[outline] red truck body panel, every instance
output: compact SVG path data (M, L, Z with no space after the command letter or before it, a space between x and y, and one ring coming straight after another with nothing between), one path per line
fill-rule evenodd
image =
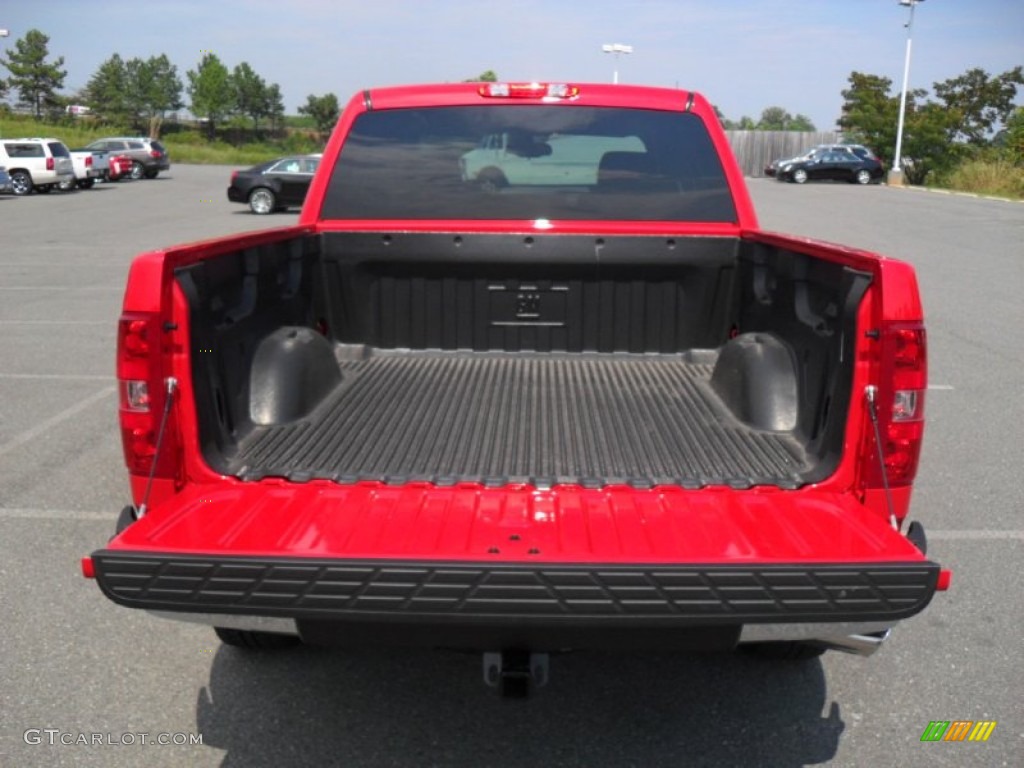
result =
M297 484L273 480L249 483L226 479L211 485L190 484L165 507L158 507L112 541L107 549L182 555L215 552L228 556L313 557L368 559L571 563L775 563L908 562L924 560L919 550L849 494L816 490L793 492L767 488L748 491L718 488L689 491L674 487L640 490L625 486L599 489L559 486L544 490L526 486L485 487L471 484L443 488L420 482L396 486L365 482L347 486L324 482Z

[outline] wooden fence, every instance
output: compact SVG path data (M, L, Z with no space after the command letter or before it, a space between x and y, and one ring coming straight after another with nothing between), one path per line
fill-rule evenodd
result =
M728 130L726 133L738 162L744 175L754 177L764 176L764 167L775 159L793 157L818 144L841 142L841 133L833 131L823 131L807 132L782 131Z

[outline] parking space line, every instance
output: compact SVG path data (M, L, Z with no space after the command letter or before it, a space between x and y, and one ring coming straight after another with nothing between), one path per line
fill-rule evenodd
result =
M112 395L116 392L116 386L109 386L69 407L57 413L30 429L16 436L10 441L0 446L0 458L46 432L53 427L75 416L103 399Z
M110 381L115 378L110 375L65 374L38 374L0 373L0 380L47 380L70 381Z
M0 320L0 325L50 326L55 325L103 326L115 327L115 323L108 320L100 321L70 320Z
M926 530L926 535L929 540L1018 540L1024 541L1024 530L930 530Z
M109 267L114 268L127 266L126 262L117 262L111 261L105 262L72 260L66 263L56 264L48 262L33 261L29 262L0 262L0 269L5 268L14 268L37 267L49 268L58 267L62 269L69 267L76 267L94 269L97 267Z
M0 519L39 519L109 521L116 519L115 511L109 511L103 512L78 510L56 509L18 508L0 508Z
M98 291L123 292L123 286L67 286L46 285L42 286L0 286L0 291L74 291L78 290L89 291Z
M927 388L928 390L937 391L954 391L955 387L951 385L939 384L930 384Z

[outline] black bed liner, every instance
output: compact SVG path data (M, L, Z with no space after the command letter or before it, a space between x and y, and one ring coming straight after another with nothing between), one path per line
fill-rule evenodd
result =
M737 421L708 385L715 353L664 355L549 354L416 351L377 351L360 360L342 362L342 382L310 416L291 424L253 427L219 470L250 480L279 475L298 482L320 477L346 483L360 480L507 483L577 483L588 487L624 483L641 488L664 483L692 487L723 485L741 488L764 484L790 488L800 486L811 466L799 441L792 434L761 431Z

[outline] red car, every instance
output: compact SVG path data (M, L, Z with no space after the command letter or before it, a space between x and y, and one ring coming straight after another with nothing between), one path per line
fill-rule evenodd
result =
M113 155L109 157L110 168L107 177L107 181L117 181L126 177L131 178L131 173L133 165L133 160L129 157L125 155Z

